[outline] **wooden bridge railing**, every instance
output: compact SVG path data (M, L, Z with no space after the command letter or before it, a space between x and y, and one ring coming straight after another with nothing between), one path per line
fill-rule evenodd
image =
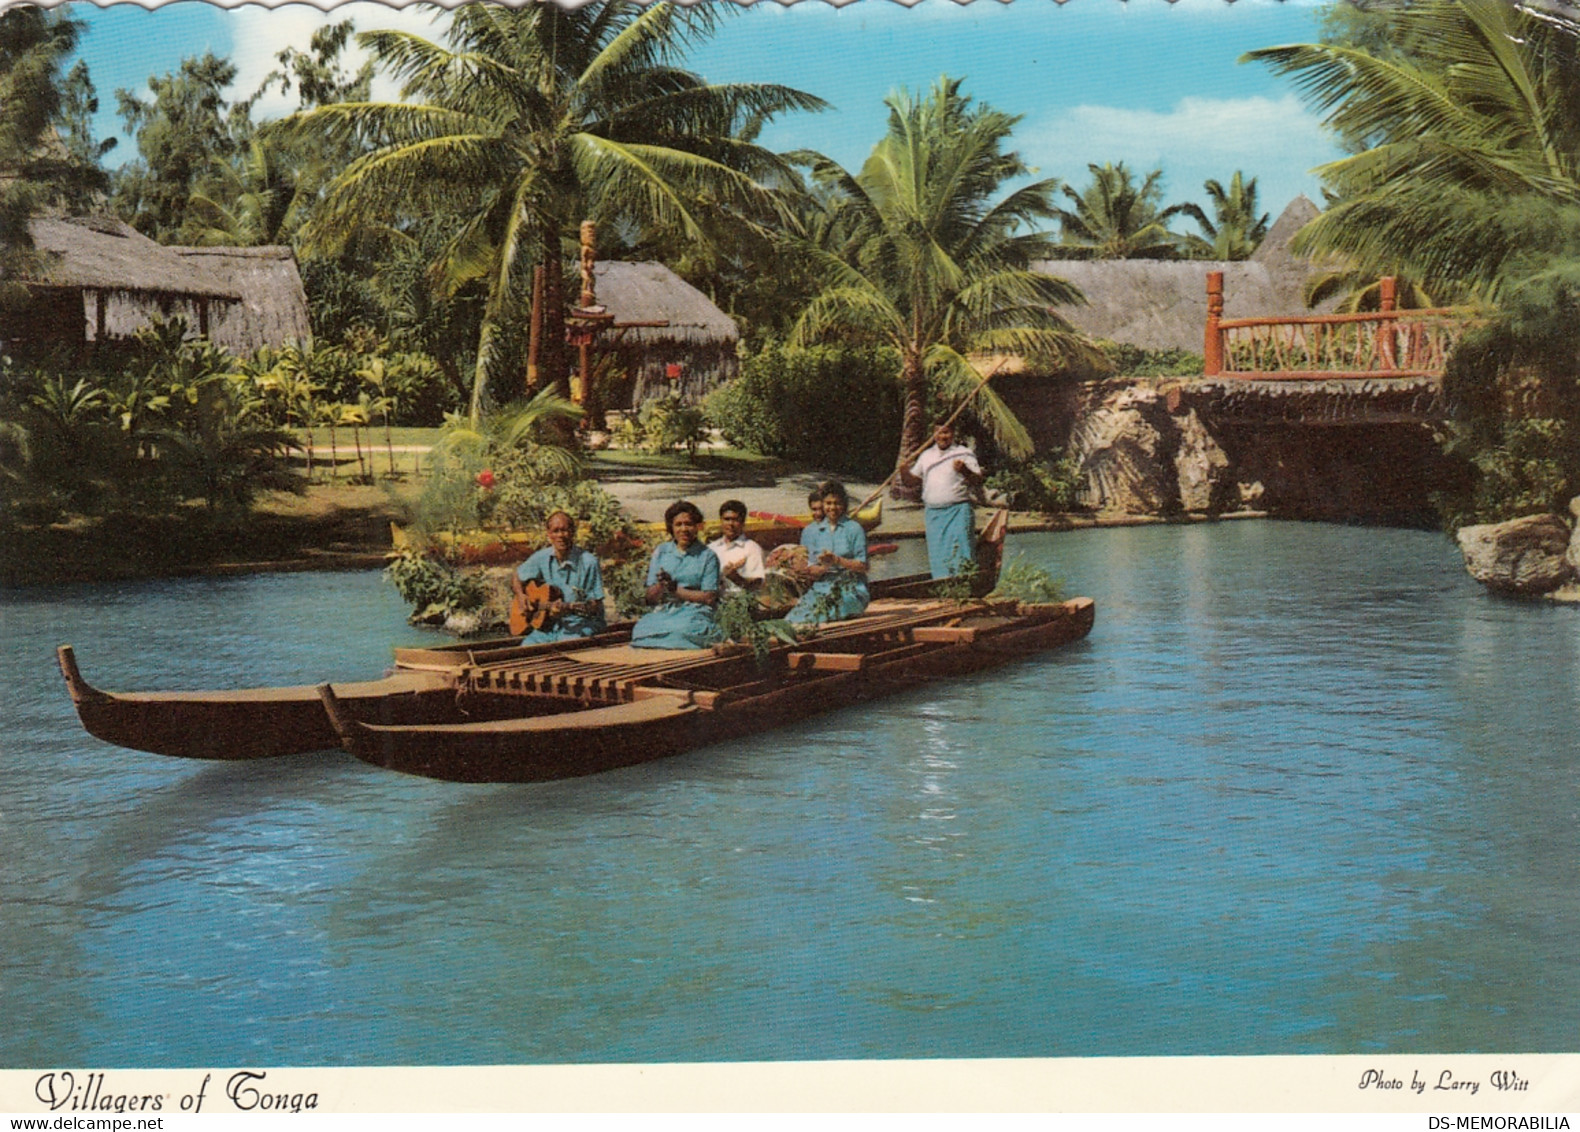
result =
M1207 274L1208 310L1204 346L1204 375L1264 380L1442 377L1452 347L1472 322L1468 312L1451 308L1396 310L1396 281L1390 276L1381 280L1381 310L1364 313L1223 320L1223 272Z

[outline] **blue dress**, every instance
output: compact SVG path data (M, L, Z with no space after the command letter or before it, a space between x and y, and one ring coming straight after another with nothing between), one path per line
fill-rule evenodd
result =
M812 623L847 619L861 614L871 600L864 575L836 568L815 583L785 618L791 622ZM867 563L866 535L859 523L845 516L831 529L826 519L803 529L801 544L807 548L809 564L816 565L822 552L828 549L841 558Z
M654 608L639 620L633 630L631 644L636 647L676 649L698 649L708 647L723 640L713 607L693 602L671 600ZM721 576L719 558L700 541L694 541L683 553L672 540L660 544L653 553L646 579L647 586L657 583L659 571L667 571L679 586L695 590L719 592Z
M596 555L579 547L572 546L563 564L557 558L552 547L544 547L533 554L517 568L517 577L523 582L542 582L559 587L566 602L604 601L600 562ZM601 606L594 615L564 612L552 627L530 631L522 642L525 646L567 639L591 636L604 630L607 626Z

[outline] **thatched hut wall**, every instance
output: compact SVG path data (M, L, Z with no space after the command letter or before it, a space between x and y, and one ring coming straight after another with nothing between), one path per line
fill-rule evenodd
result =
M1069 281L1083 292L1087 303L1057 308L1076 328L1089 335L1154 350L1175 348L1202 353L1207 312L1206 273L1219 270L1224 274L1225 318L1262 317L1313 313L1303 304L1303 287L1314 266L1309 260L1295 255L1289 245L1296 232L1319 213L1314 204L1301 195L1284 210L1250 259L1231 262L1188 260L1054 260L1037 262L1034 269Z
M612 354L630 379L611 401L610 408L636 408L648 400L675 394L690 404L700 401L710 390L740 373L736 349L740 334L735 322L705 295L660 263L598 262L595 273L598 301L620 322L666 322L662 327L630 327L609 333L599 348Z
M215 343L243 355L265 346L278 348L290 343L305 344L311 332L307 299L295 258L290 247L267 246L263 247L183 247L171 248L184 262L201 267L206 275L237 291L242 301L224 306L212 316L209 336Z
M249 353L257 348L306 341L310 332L306 295L290 248L188 248L162 246L115 218L35 218L28 225L40 265L27 280L36 300L27 309L9 319L2 336L21 343L78 345L129 337L157 316L184 319L190 329L238 353Z

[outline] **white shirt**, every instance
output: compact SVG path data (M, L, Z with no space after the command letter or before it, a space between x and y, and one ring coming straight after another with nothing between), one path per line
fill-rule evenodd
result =
M725 574L734 567L743 579L750 581L761 581L766 575L764 556L759 544L743 536L728 541L722 536L709 543L708 547L720 561L721 572L726 592L732 592L742 588Z
M952 505L970 500L970 487L964 476L953 468L954 460L960 460L974 473L980 475L981 469L972 450L964 445L957 444L942 452L934 445L924 450L911 467L910 472L922 480L922 499L925 506L936 507Z

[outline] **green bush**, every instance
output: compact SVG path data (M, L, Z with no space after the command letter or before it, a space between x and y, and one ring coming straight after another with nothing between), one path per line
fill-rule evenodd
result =
M898 381L899 361L892 349L835 346L797 347L770 345L743 363L741 376L715 390L704 403L707 418L731 444L769 456L803 463L856 478L882 478L892 467L903 416Z
M637 416L641 446L651 453L660 454L684 447L689 457L694 457L698 445L706 441L708 436L704 411L699 407L685 404L676 394L662 398L647 400L640 408Z
M1202 355L1176 348L1151 350L1125 343L1103 340L1098 343L1100 348L1113 364L1116 375L1140 377L1151 376L1201 376L1204 371L1204 359Z
M1011 509L1054 514L1075 510L1079 507L1078 496L1081 479L1077 461L1069 456L1053 460L1043 459L1013 463L989 475L984 482L986 487L1003 495Z
M409 619L415 623L441 623L453 614L473 612L482 608L487 598L487 586L480 572L458 569L443 561L412 550L405 550L393 555L384 575L414 611Z

